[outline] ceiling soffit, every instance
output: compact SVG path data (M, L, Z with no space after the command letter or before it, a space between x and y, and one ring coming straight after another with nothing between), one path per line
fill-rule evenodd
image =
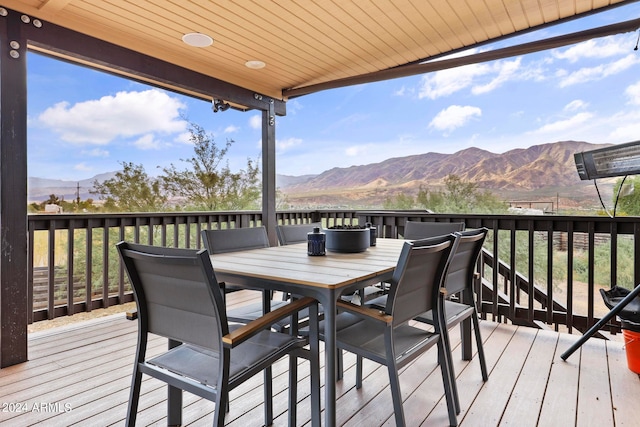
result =
M275 99L282 99L346 84L378 80L383 75L399 68L414 74L430 71L428 67L420 68L420 63L501 39L636 1L608 0L372 0L364 2L327 0L321 2L284 0L276 1L242 0L232 2L224 0L198 1L156 0L4 0L2 6L44 20L43 35L47 33L47 25L53 24L229 84ZM213 45L206 47L191 47L182 42L182 35L193 32L205 33L213 38ZM57 43L51 36L33 46L44 53ZM267 65L261 69L248 68L245 62L258 59ZM74 52L49 52L72 59ZM153 76L144 76L144 80L153 80ZM113 72L124 73L115 66ZM101 64L102 69L108 69L108 64Z

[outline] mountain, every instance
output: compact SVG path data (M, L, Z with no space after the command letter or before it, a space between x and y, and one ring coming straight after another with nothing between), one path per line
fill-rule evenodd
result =
M93 189L93 183L96 181L101 182L114 177L117 172L108 172L96 175L91 178L78 181L71 181L33 177L28 177L28 202L42 202L48 199L51 194L53 194L68 201L75 200L78 194L82 200L96 197L89 192Z
M344 168L333 168L315 176L308 176L298 182L291 180L286 184L282 181L279 186L291 201L317 205L328 204L342 197L342 202L353 205L353 201L361 201L363 206L369 205L376 199L391 197L395 194L417 192L420 186L432 188L442 186L446 177L453 174L463 179L477 184L479 188L498 193L507 200L533 200L543 197L558 197L560 192L567 192L567 199L594 198L593 182L579 180L574 161L574 153L603 147L609 144L593 144L581 141L562 141L532 146L525 149L516 149L500 154L477 148L468 148L452 154L446 154L431 152L423 154L389 159L378 163ZM609 180L605 185L610 186L613 180Z
M573 158L574 153L598 148L605 146L576 141L565 141L534 146L524 149L514 149L501 154L492 153L478 148L470 148L451 154L431 153L388 159L379 163L343 168L334 168L315 176L307 176L304 180L284 182L280 183L281 188L286 190L307 191L368 186L393 186L413 182L421 182L425 184L441 184L446 176L454 174L465 180L477 183L479 187L489 189L537 189L553 185L572 185L580 183Z
M378 205L387 198L400 193L416 193L421 186L432 188L442 186L446 177L454 174L465 180L476 183L478 187L498 193L506 200L536 200L542 198L556 198L561 192L568 202L581 200L596 200L592 181L581 181L577 174L573 155L577 152L592 150L606 146L579 141L562 141L538 145L523 149L516 149L500 154L477 148L468 148L452 154L430 153L388 159L378 163L344 168L333 168L317 175L290 176L277 174L276 180L278 188L285 194L292 207L297 208L304 206L367 206ZM75 199L78 185L81 199L94 198L89 192L96 180L101 182L114 176L116 172L107 172L78 182L31 177L28 182L28 202L43 202L51 193L68 200ZM615 179L602 180L605 187L611 186Z

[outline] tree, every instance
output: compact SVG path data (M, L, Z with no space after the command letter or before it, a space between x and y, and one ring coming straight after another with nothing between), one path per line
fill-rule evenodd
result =
M414 201L413 197L404 193L398 193L394 199L386 198L383 204L383 208L386 209L409 210L414 208Z
M261 191L259 180L259 168L255 162L248 159L247 168L236 173L232 173L227 163L222 166L225 157L234 140L228 140L223 148L218 147L212 135L208 135L202 127L194 123L189 123L190 140L194 146L194 156L188 159L180 159L190 165L191 169L178 170L175 165L163 169L164 174L160 177L163 187L169 194L186 199L195 209L212 211L217 210L239 210L259 207Z
M132 212L154 212L161 211L166 207L167 198L162 191L160 183L157 179L151 179L145 171L143 166L134 164L130 162L121 162L123 170L116 173L115 177L102 182L94 181L94 189L90 191L93 194L98 195L100 199L105 201L104 206L105 210L109 211Z
M431 191L421 187L416 199L416 203L435 212L462 213L494 213L505 212L507 209L506 204L489 191L478 189L477 184L464 180L456 175L448 175L444 180L444 191Z
M54 194L50 194L48 199L43 202L43 205L50 204L55 205L59 205L62 199L61 199L57 196Z
M624 186L617 201L616 212L625 214L631 216L640 216L640 191L635 191L635 188L640 189L640 177L636 176L637 177L629 177L624 180ZM615 204L618 193L620 188L623 183L623 179L618 179L614 187L613 194L613 203Z

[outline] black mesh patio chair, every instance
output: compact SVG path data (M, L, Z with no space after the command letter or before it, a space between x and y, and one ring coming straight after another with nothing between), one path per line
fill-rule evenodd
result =
M483 381L488 381L488 375L479 324L474 285L477 275L477 261L489 229L483 227L479 229L453 233L459 236L457 248L452 256L444 281L447 297L444 302L444 315L448 330L470 317L473 327ZM434 313L426 312L417 316L415 320L432 325L434 324ZM387 303L385 296L370 301L367 306L378 309L384 309ZM465 339L463 342L463 358L471 358L471 349L464 348ZM451 344L447 341L447 347L451 352ZM464 331L461 324L461 333Z
M265 248L270 247L265 226L255 227L214 230L202 230L201 234L204 245L210 254L226 253L252 249ZM220 282L225 293L249 289L261 291L263 295L263 302L246 304L241 307L231 309L227 311L227 318L233 322L247 323L262 316L264 312L275 310L288 303L285 297L282 301L272 300L273 292L268 290L252 288L235 284ZM282 333L290 325L290 321L285 319L272 326Z
M313 231L314 227L322 228L322 224L319 222L314 223L302 224L277 225L276 228L277 237L280 245L286 245L307 242L307 234Z
M245 325L230 324L225 314L224 300L207 251L158 247L120 242L117 247L132 285L138 310L138 340L126 423L129 427L135 425L143 373L168 384L168 425L181 425L182 390L215 402L213 426L223 426L230 391L289 354L289 385L290 425L295 425L297 390L297 357L310 359L312 376L319 375L318 345L312 345L310 351L304 348L309 340L269 330L269 325L279 319L290 316L303 308L309 308L316 319L317 302L309 298L300 299ZM147 346L149 333L168 338L169 350L157 356L147 359ZM312 415L317 425L320 412L319 380L312 380ZM273 423L271 384L265 384L265 426ZM317 339L317 325L313 321L310 329L311 340Z
M405 225L403 237L406 240L414 240L428 238L445 235L459 231L463 231L465 227L465 222L429 222L407 221Z
M389 375L396 425L405 427L405 423L398 372L401 368L436 345L446 398L450 425L456 426L459 407L454 376L451 367L450 353L445 346L447 331L442 311L444 301L441 289L449 261L457 243L457 237L451 234L446 236L405 243L392 278L386 306L382 311L338 301L339 313L336 320L336 339L337 347L356 354L360 360L360 371L362 357L387 366ZM410 321L420 314L432 310L436 320L433 332L411 325ZM356 385L358 389L362 386L360 373ZM323 338L323 322L321 322L320 333Z

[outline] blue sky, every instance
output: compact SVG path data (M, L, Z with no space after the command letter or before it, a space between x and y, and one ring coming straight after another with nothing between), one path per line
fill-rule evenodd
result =
M451 153L470 147L479 147L496 153L562 140L582 140L594 143L622 143L640 139L640 50L634 51L638 32L592 40L568 47L423 75L326 91L294 99L287 103L287 116L276 118L277 173L289 175L317 174L332 168L373 163L389 158L429 152ZM230 138L235 141L228 154L229 165L235 170L245 167L247 158L260 159L260 113L229 110L213 114L209 103L35 54L28 53L28 175L32 177L72 180L88 179L100 173L118 170L122 161L142 164L151 176L172 163L183 168L181 160L194 153L187 139L185 118L205 128L221 146ZM472 51L477 52L540 39L640 17L640 4L637 3Z

